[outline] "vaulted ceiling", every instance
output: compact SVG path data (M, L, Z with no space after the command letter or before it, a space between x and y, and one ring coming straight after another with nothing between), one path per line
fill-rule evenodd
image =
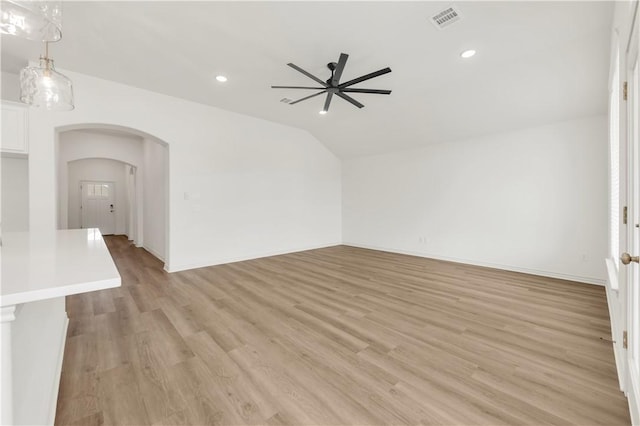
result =
M301 128L306 129L340 157L347 158L401 150L491 133L606 113L607 83L612 3L587 1L555 2L362 2L265 2L151 2L64 2L63 40L49 48L58 68L71 70ZM283 98L297 99L313 92L269 88L273 85L314 85L313 81L285 65L290 61L325 80L331 75L325 64L337 60L341 52L350 54L342 81L389 66L393 72L353 87L393 89L392 95L352 94L366 106L361 109L334 97L329 114L319 115L325 97L319 96L292 106L279 101ZM30 60L37 59L43 48L38 43L2 36L2 70L16 73ZM460 11L462 19L443 29L437 29L429 18L451 4ZM478 54L469 60L460 58L461 51L474 48ZM221 73L229 78L223 85L214 79Z

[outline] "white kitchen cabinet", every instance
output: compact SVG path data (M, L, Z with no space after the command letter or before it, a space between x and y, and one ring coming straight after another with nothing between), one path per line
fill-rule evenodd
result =
M2 153L19 154L28 154L28 106L14 102L2 101L1 141L0 145Z

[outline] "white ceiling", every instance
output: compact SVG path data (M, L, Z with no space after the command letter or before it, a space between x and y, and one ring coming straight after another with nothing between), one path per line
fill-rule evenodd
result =
M342 158L348 158L417 147L425 144L452 141L472 136L605 113L606 107L612 2L395 2L117 2L64 2L63 40L49 48L58 68L67 69L306 129ZM392 89L392 95L352 94L366 106L361 110L334 96L329 114L320 116L324 95L293 105L281 103L280 98L297 99L313 92L298 90L271 89L269 85L314 85L313 81L285 65L291 62L324 79L328 78L327 62L336 61L341 51L350 55L342 81L389 66L393 72L353 87ZM3 35L2 40L2 70L16 73L29 60L36 60L43 48L38 44ZM441 31L428 22L430 16L452 4L460 10L462 19ZM467 48L477 49L478 55L466 61L458 55ZM228 75L229 81L223 85L215 81L215 74Z

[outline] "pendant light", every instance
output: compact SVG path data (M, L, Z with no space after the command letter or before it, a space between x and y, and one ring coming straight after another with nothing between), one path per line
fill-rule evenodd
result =
M21 93L20 100L24 103L28 104L34 107L41 107L48 110L63 111L74 110L73 86L70 79L59 72L55 71L53 59L49 58L48 47L49 42L45 42L45 55L40 57L39 66L28 66L23 69L20 74Z
M25 1L13 0L2 0L0 15L0 32L3 34L8 34L36 41L49 41L54 42L60 40L62 36L61 25L62 27L62 10L61 1L52 1L30 0Z

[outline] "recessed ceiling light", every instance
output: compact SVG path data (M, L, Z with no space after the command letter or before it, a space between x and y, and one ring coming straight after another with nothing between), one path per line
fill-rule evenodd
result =
M216 76L216 80L219 82L226 82L228 80L226 76L221 75L217 75L219 76Z
M473 57L476 53L476 51L472 49L470 49L462 52L460 55L463 58L469 58Z
M324 110L320 110L322 111L319 111L319 114L323 115L327 114L328 111Z

